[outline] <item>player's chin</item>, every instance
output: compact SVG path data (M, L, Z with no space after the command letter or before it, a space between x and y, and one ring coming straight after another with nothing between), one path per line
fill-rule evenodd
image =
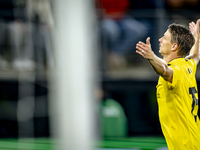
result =
M163 56L163 52L161 51L159 51L160 55Z

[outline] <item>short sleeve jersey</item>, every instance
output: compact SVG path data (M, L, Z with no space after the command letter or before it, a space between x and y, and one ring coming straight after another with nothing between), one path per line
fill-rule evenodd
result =
M159 116L161 127L167 143L169 150L200 150L200 130L199 117L197 116L198 108L198 96L197 85L195 76L196 72L196 66L197 68L196 62L192 59L176 58L169 62L167 65L173 69L173 76L172 83L164 80L161 76L159 79L157 87L157 97L159 112Z

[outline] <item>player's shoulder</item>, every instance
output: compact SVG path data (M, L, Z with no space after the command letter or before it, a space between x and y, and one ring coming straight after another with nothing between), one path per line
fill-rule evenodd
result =
M174 59L168 63L168 66L172 65L175 66L181 66L185 65L196 66L197 65L195 61L193 60L195 59L189 58L176 58L178 59Z
M195 69L197 65L194 59L190 58L185 58L187 59L184 59L187 64L194 68L195 66Z
M176 65L184 62L184 58L176 58L174 59L173 59L167 63L170 65Z
M170 67L176 69L174 68L179 69L179 67L183 66L183 62L184 63L182 58L178 58L171 60L167 65Z

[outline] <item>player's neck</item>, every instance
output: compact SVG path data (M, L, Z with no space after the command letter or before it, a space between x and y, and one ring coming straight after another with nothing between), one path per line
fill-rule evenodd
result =
M174 55L167 55L163 56L164 61L167 63L168 63L172 60L177 58L181 58L182 57L176 54L172 54Z

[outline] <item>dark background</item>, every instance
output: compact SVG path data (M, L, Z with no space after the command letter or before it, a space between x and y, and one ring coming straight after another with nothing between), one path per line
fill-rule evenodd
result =
M136 55L134 47L129 53L127 57L131 67L131 75L124 71L117 70L120 75L116 77L116 72L113 72L107 68L107 64L105 60L106 55L102 41L99 41L99 50L102 55L99 61L100 86L104 92L104 98L102 99L111 98L119 102L124 109L128 122L128 136L156 135L160 136L162 133L160 127L158 116L158 110L156 98L156 88L158 77L151 68L148 63L143 60L140 56ZM149 26L149 30L148 34L151 38L151 44L155 53L159 55L158 50L159 43L158 40L163 34L170 23L175 22L177 23L195 21L200 18L199 1L194 5L189 4L185 1L181 7L173 7L165 0L130 0L130 7L128 12L130 16L143 22ZM17 108L19 97L22 98L19 94L19 89L20 85L17 72L11 72L13 78L7 77L7 71L1 69L0 74L0 138L10 138L19 136L18 130L19 124L17 117ZM49 83L46 75L41 78L37 79L32 84L34 91L33 95L35 104L33 121L34 125L34 137L46 137L50 136L49 127L48 102L49 100ZM9 21L14 17L10 15L2 4L0 8L0 14L5 14ZM197 71L197 82L199 88L200 86L200 69L198 66ZM38 113L43 111L44 115L37 115ZM146 68L150 68L147 72L143 72ZM22 136L29 137L30 135L26 134ZM24 97L28 96L25 92ZM144 41L146 39L140 39ZM4 4L6 4L6 0Z

